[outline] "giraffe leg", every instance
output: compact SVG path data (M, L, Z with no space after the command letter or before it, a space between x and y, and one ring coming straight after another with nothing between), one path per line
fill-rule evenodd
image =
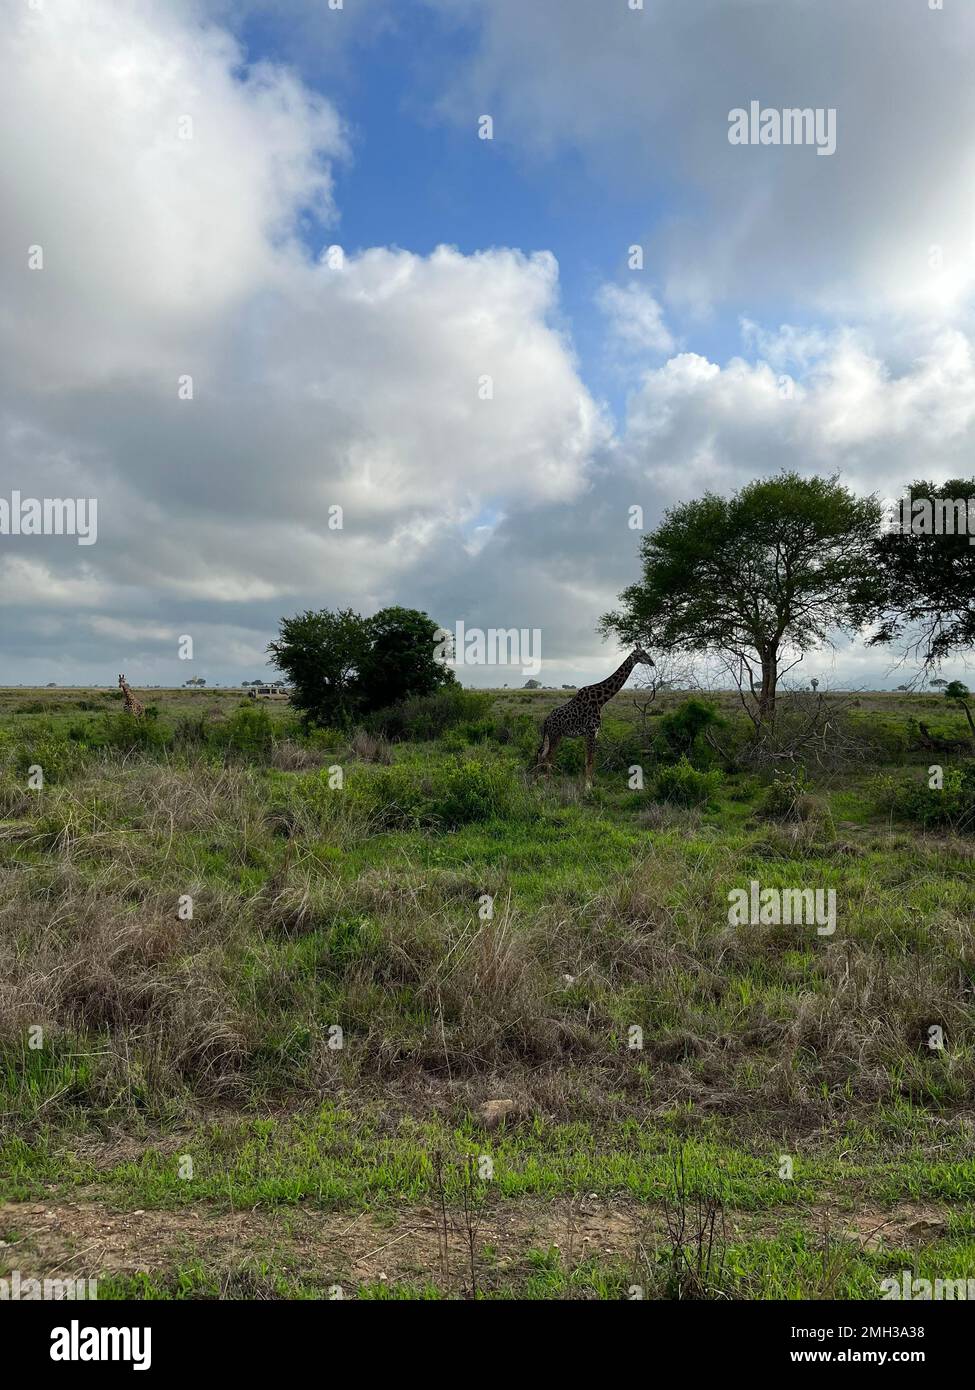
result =
M586 761L585 784L585 791L589 792L592 788L593 766L596 743L597 730L589 730L586 735Z
M539 774L544 768L544 760L547 756L549 745L549 734L543 733L542 740L534 761L529 770L529 777L533 778Z
M555 735L546 736L547 750L544 756L544 767L546 775L550 776L552 769L552 760L562 738L561 734L553 734Z

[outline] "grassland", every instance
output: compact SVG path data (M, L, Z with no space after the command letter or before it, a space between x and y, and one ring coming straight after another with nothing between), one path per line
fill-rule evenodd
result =
M550 785L527 777L541 716L563 693L506 691L471 697L461 717L392 742L374 730L304 734L288 710L241 708L236 692L146 691L151 717L138 727L121 713L115 691L0 690L0 1273L96 1275L104 1296L221 1297L501 1298L739 1297L876 1298L881 1277L908 1268L925 1277L975 1277L975 915L975 840L948 825L926 831L886 810L877 777L920 781L933 757L913 740L911 719L961 739L965 720L934 695L868 695L837 704L831 733L806 761L806 782L786 809L770 800L768 770L741 757L746 732L727 696L715 760L721 783L703 806L682 807L655 796L649 721L628 693L607 709L594 793L582 795L579 747L566 743ZM836 889L837 932L825 937L808 925L729 925L728 892L749 884ZM647 766L645 789L631 787L633 766Z

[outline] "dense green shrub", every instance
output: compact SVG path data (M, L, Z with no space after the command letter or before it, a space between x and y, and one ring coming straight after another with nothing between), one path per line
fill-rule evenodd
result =
M975 831L975 761L967 761L954 766L945 766L943 770L943 784L940 788L930 786L930 779L919 781L913 778L905 779L884 775L875 778L871 788L879 809L927 828L941 826L968 833Z
M156 715L147 710L144 717L138 719L124 713L105 714L100 728L94 731L93 740L97 745L126 751L138 749L149 751L160 751L172 742L172 734L165 726L160 724Z
M715 796L723 780L723 773L718 769L698 771L684 755L676 764L661 768L655 780L654 792L657 799L686 807L704 806Z
M764 818L794 821L808 820L816 807L808 793L808 778L804 768L798 767L777 772L766 790L758 808L758 814Z
M439 737L447 730L461 724L479 725L485 719L495 699L490 692L465 689L452 686L428 695L413 697L391 707L376 711L361 721L367 730L393 741L428 741Z
M733 803L747 803L752 801L764 791L763 785L755 775L741 775L725 791L726 799Z
M575 776L583 773L585 766L585 741L581 738L569 738L562 741L557 750L553 762L554 768L559 772L566 775Z
M472 822L515 817L524 809L525 795L511 764L473 759L464 761L452 756L430 769L403 763L371 769L368 776L357 779L351 786L352 793L380 823L386 826L428 826L448 829Z
M211 725L207 733L207 742L210 747L228 750L258 759L265 757L273 745L275 734L275 729L267 708L256 701L240 705L229 718Z
M18 774L26 781L32 767L40 767L45 785L62 783L81 770L90 755L87 745L71 741L58 733L42 732L25 740L17 749L15 765Z
M180 715L175 722L173 733L173 742L176 747L194 749L205 745L212 721L206 710L190 714Z
M725 721L714 706L696 699L689 699L661 718L655 732L655 749L661 761L675 763L685 758L694 764L707 767L713 762L714 752L704 740L708 730L723 727Z
M307 612L281 620L279 639L268 646L275 665L286 674L291 684L291 702L309 724L348 726L366 715L414 697L429 695L456 683L456 676L440 657L442 630L424 613L394 605L366 619L350 610Z
M607 719L603 722L597 743L596 764L600 770L626 773L631 766L643 766L647 760L647 755L638 729L632 724L624 721Z

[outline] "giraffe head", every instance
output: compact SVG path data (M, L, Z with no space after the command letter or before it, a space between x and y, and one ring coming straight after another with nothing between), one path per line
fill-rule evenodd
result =
M118 678L118 682L119 688L124 689L125 685L125 678L123 674L119 674Z
M637 647L634 653L634 664L645 664L651 666L656 666L650 655L644 651L642 647Z

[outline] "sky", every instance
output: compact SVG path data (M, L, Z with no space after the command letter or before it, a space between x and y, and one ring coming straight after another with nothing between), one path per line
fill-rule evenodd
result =
M132 684L231 683L271 675L265 650L283 616L309 608L418 606L447 628L537 632L546 685L601 679L622 657L596 623L639 573L636 506L648 531L670 506L788 468L891 497L913 478L975 476L975 82L975 5L949 0L530 0L13 0L0 11L0 413L0 497L97 499L97 536L0 534L0 684ZM730 143L730 112L805 107L834 113L835 146ZM896 686L911 675L887 653L846 641L806 656L796 676L846 688ZM464 666L467 685L523 684L522 667Z

